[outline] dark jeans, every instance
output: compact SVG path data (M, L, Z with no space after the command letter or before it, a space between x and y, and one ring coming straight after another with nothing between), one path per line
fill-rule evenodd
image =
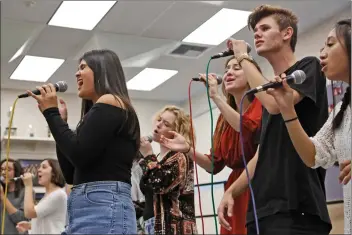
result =
M302 213L293 212L289 213L279 213L263 218L259 220L259 235L297 235L301 234L318 235L329 235L331 228L331 224L324 222L317 216ZM255 222L247 224L247 235L255 235L257 234Z

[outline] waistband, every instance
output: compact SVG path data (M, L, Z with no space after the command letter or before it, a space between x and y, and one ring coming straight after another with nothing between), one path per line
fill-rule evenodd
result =
M74 192L81 191L86 192L87 190L98 189L108 189L115 192L120 193L129 193L127 194L131 195L131 185L127 183L118 181L97 181L95 182L91 182L75 185L72 187L71 191Z

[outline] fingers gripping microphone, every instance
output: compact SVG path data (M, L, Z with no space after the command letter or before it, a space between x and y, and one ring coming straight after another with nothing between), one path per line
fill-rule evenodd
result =
M218 75L216 75L217 84L220 85L222 82L222 76ZM202 81L199 77L195 77L191 79L194 81Z
M288 84L301 84L305 81L306 77L306 75L304 71L300 70L296 70L290 75L286 76L286 78L285 78ZM282 86L282 82L269 82L269 83L259 86L248 91L247 94L253 94L259 92L264 91L270 88L277 88Z
M56 88L56 92L65 92L67 90L68 86L66 82L64 81L60 81L53 85L55 86L54 87ZM17 97L19 98L25 98L30 96L26 93L24 94L22 94ZM40 94L40 91L37 89L32 91L33 94L38 95Z
M14 181L21 180L22 179L21 175L20 177L15 177L11 179L10 180L10 181ZM0 179L1 182L4 182L5 181L5 177L1 176ZM35 178L35 176L36 175L32 174L32 178Z
M215 59L225 57L232 55L234 55L234 52L232 50L229 50L222 52L212 56L211 59ZM247 45L247 53L251 53L250 52L252 49L250 45L251 44L246 43Z

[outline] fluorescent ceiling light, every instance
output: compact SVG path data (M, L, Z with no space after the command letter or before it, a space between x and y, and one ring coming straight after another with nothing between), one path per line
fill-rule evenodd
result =
M178 71L174 70L157 69L153 68L146 68L130 80L127 83L127 87L130 91L131 90L150 91L157 87L164 82L172 77L178 73Z
M85 30L92 30L101 20L116 2L117 1L63 1L62 3L48 24L49 25L63 27L73 28Z
M17 80L29 81L42 82L46 82L63 63L65 60L61 59L42 57L32 56L26 55L24 58L10 77L10 79Z
M247 25L247 20L251 12L232 9L223 8L194 31L185 38L184 37L183 42L199 44L212 45L218 45L227 39Z

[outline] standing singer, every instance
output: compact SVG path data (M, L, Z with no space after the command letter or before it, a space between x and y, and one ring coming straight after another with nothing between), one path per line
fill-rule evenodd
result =
M57 156L67 183L74 185L68 199L68 217L69 223L66 230L66 234L136 234L136 218L135 211L131 196L131 171L133 159L137 156L140 144L140 128L138 119L129 97L124 74L119 58L115 53L109 50L93 50L84 54L81 58L76 76L78 88L78 95L82 100L82 112L81 119L75 132L69 129L67 122L66 109L62 108L60 114L55 88L51 83L37 88L41 94L36 96L28 90L28 94L37 100L40 109L45 117L57 145Z

